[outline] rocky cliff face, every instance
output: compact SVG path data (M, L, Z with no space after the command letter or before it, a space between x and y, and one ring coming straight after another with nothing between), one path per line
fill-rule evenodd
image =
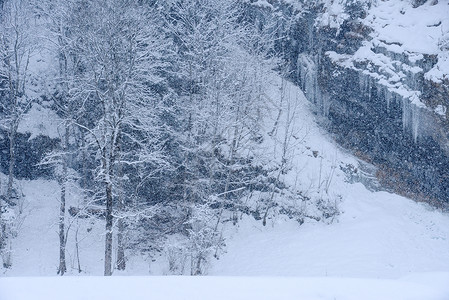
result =
M351 149L359 156L373 163L378 167L377 176L385 186L399 192L422 200L448 204L449 197L449 3L445 1L401 1L397 0L373 1L367 0L301 1L258 1L251 3L257 10L276 15L283 28L288 28L287 37L278 47L288 62L293 79L301 86L310 101L316 104L317 110L329 120L328 128L342 145Z

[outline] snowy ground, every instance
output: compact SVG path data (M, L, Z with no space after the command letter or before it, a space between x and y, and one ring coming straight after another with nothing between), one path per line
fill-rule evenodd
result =
M91 299L108 300L139 299L168 299L173 300L190 299L241 300L255 299L262 300L266 299L337 300L372 300L376 299L389 300L441 300L448 299L449 289L442 280L449 281L449 274L433 274L429 276L403 278L397 281L389 280L325 278L297 278L267 277L262 278L246 277L114 277L106 278L102 277L28 278L5 278L0 281L0 295L3 300L51 299L78 300ZM420 282L436 278L441 280L424 284Z
M414 272L449 272L449 242L448 235L449 221L447 217L420 204L416 204L407 199L383 192L371 193L358 183L342 191L345 199L341 206L343 213L336 224L329 225L311 222L300 226L295 222L278 221L273 227L265 228L260 224L249 221L241 223L238 233L227 241L227 254L214 264L210 273L218 275L269 276L318 276L376 278L398 278Z
M331 225L307 219L303 225L281 216L273 216L265 227L260 222L244 216L237 226L230 225L225 230L227 249L220 259L211 261L209 272L210 277L200 278L174 277L116 277L105 279L98 277L39 278L10 276L54 276L58 265L58 239L57 228L59 191L55 182L39 180L21 182L25 196L24 211L25 218L13 245L13 267L9 270L1 270L0 300L43 299L59 299L59 293L64 293L63 299L125 299L129 298L174 299L422 299L449 299L449 217L427 206L387 192L370 192L361 183L349 184L339 167L349 164L357 165L357 160L341 149L316 125L315 117L301 91L289 83L283 94L295 103L295 133L297 137L290 179L311 196L324 192L322 181L329 186L326 194L342 196L338 206L342 213ZM91 223L83 222L79 227L72 223L72 228L79 228L81 275L101 275L103 266L104 226L102 220ZM162 256L154 261L131 255L126 272L113 275L167 275L167 260ZM75 232L71 230L67 248L69 275L78 275L74 238ZM280 79L274 78L266 95L274 101L280 97ZM69 199L76 206L76 188ZM224 277L220 276L252 276L248 277Z

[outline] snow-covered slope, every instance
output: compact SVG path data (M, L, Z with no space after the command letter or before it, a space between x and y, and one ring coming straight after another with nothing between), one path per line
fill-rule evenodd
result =
M271 214L266 226L243 214L237 226L227 225L224 232L227 246L226 252L218 260L212 259L208 275L223 276L299 276L303 279L268 278L262 279L236 278L218 278L201 280L120 278L120 283L96 279L92 281L44 279L0 279L0 299L27 299L30 293L42 295L40 299L51 299L58 293L48 288L53 285L74 286L73 295L79 295L78 290L89 289L93 292L93 281L104 287L86 298L105 299L105 295L113 295L112 299L120 299L118 289L126 282L133 285L136 297L149 293L148 286L158 286L154 297L161 299L169 295L174 299L183 299L188 295L200 299L206 299L222 287L232 285L236 287L232 294L222 293L234 299L267 299L279 295L284 299L335 299L358 299L362 296L372 295L370 299L423 299L443 299L449 293L444 282L449 282L449 217L423 204L386 192L372 192L360 183L351 183L360 171L354 171L351 178L341 170L350 165L355 169L359 168L359 162L343 149L339 148L319 126L310 104L299 89L274 75L267 85L267 97L275 104L265 132L271 131L280 107L282 112L276 139L280 138L289 118L285 114L290 111L292 142L293 154L290 171L285 175L289 184L294 184L312 200L317 198L332 199L341 214L320 223L312 218L305 218L303 225L280 214ZM58 186L54 181L21 181L25 196L24 211L25 218L13 245L13 267L9 270L2 270L4 276L40 276L55 275L58 264ZM81 223L78 233L81 275L101 275L103 266L102 253L104 245L103 220ZM115 275L167 275L167 261L163 254L153 261L131 254L126 272L115 272ZM74 231L70 231L67 249L70 275L78 275ZM182 293L169 294L167 285L186 285ZM276 155L279 145L267 141L267 155ZM70 194L69 203L74 206L79 196L74 188ZM304 205L305 214L313 214L306 202L291 205ZM211 289L198 293L197 285L209 285ZM30 285L31 289L23 290L16 287L23 284ZM281 94L284 100L279 106Z
M422 272L449 271L449 244L448 233L449 221L447 217L420 204L414 203L407 199L384 192L373 193L368 191L359 183L349 187L342 187L343 201L340 206L342 213L337 222L331 225L320 223L306 223L300 227L296 222L279 220L272 226L266 228L249 220L240 224L239 232L228 240L227 254L215 263L210 273L223 275L266 276L272 275L287 276L324 276L378 278L398 278L414 272Z
M266 226L247 218L240 222L238 229L232 228L230 232L236 232L228 240L227 253L214 264L210 273L216 275L250 275L333 276L381 278L398 278L414 272L449 272L449 217L423 204L386 192L372 192L360 183L350 184L341 168L350 164L358 165L355 159L334 144L319 128L306 100L301 91L292 85L287 84L288 94L293 95L298 102L297 130L304 133L304 138L297 146L294 164L297 169L297 179L303 189L309 188L309 194L319 193L326 194L319 189L319 181L327 176L334 165L336 174L331 178L328 194L341 196L342 201L337 204L341 214L330 226L307 218L301 227L297 222L279 217ZM319 151L317 157L311 154L312 150Z
M279 77L273 76L267 87L267 95L274 103L278 103L282 93L284 98L278 136L282 136L282 124L288 119L285 115L289 105L294 113L292 128L294 152L287 182L294 184L312 200L319 198L330 199L340 212L340 216L321 222L305 217L303 225L280 214L271 214L266 227L251 217L243 215L237 226L229 225L225 228L227 251L219 260L212 260L209 275L244 275L333 276L379 278L398 278L414 272L449 272L449 217L423 204L386 192L372 192L360 183L349 183L349 178L341 169L349 165L359 168L357 160L335 144L317 124L309 103L299 89L290 83L283 83ZM3 271L3 275L55 275L58 263L58 239L57 230L59 189L55 182L38 180L21 182L25 196L24 213L25 218L13 245L13 269ZM98 275L102 274L103 226L103 220L80 222L78 237L82 274ZM131 255L126 274L163 274L167 272L166 260L163 255L154 262L147 262L142 258ZM69 262L69 273L77 274L76 246L74 241L75 233L72 229L69 235L67 250ZM70 193L69 205L75 205L79 196L74 188ZM304 207L305 215L314 215L305 202L291 204ZM266 132L271 131L277 111L273 109L273 119L267 122ZM266 144L268 155L274 155L276 144ZM72 228L79 228L73 223Z

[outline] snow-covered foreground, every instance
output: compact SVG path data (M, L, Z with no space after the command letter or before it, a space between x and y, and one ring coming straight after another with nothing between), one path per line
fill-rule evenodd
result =
M329 225L313 222L304 223L301 227L297 222L279 220L268 228L252 221L242 222L234 237L228 239L227 254L213 264L211 273L219 275L266 276L332 276L378 278L399 278L411 272L449 272L449 218L445 215L435 211L422 204L418 204L406 198L384 192L369 192L361 184L347 185L340 191L344 200L340 205L342 213L336 223Z
M60 278L56 277L34 278L0 278L0 299L5 300L37 300L60 299L68 300L99 299L112 300L135 299L169 299L173 300L182 299L212 299L216 300L225 299L254 299L261 300L266 299L341 300L379 299L386 300L415 300L440 300L449 299L449 286L445 283L449 282L449 273L441 274L418 274L399 280L348 279L342 278L322 278L265 277L261 278L247 277L93 277L68 277Z

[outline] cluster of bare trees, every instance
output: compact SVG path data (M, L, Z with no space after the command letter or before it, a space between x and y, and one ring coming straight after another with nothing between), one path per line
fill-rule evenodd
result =
M269 35L262 26L253 26L248 23L240 0L170 0L166 1L108 0L7 0L3 6L1 17L1 65L0 69L2 113L8 117L2 125L10 140L9 179L0 212L14 206L14 138L23 113L35 102L45 101L60 117L58 147L47 154L38 167L51 166L60 187L60 203L59 224L60 252L58 275L66 272L66 246L73 222L88 215L105 221L105 242L104 275L111 275L114 269L123 270L126 266L126 249L165 249L169 254L171 271L178 272L189 261L191 275L202 274L209 258L220 253L223 244L222 227L225 222L237 223L239 214L252 214L265 222L275 194L285 187L279 182L286 168L287 146L283 148L281 165L268 166L257 149L264 139L263 122L267 102L263 86L267 79L267 71L275 65ZM40 93L28 94L33 75L29 67L30 57L43 51L50 54L51 60ZM257 191L267 194L262 211L253 210L244 204ZM78 207L67 207L68 189L71 184L77 186L83 198ZM4 258L7 253L8 227L0 214L2 227L0 249ZM170 234L184 236L181 242L167 246ZM285 145L292 135L286 128ZM113 264L113 244L116 244L116 260Z
M162 80L157 73L163 65L164 42L158 25L151 14L158 13L147 4L135 1L107 0L103 1L49 1L39 6L42 16L48 23L49 35L53 43L55 55L58 59L58 71L55 78L55 89L51 96L62 119L60 149L46 157L43 163L61 165L58 177L61 186L60 221L60 264L58 272L62 275L66 270L65 254L66 234L65 224L67 183L69 179L68 168L74 168L78 153L85 153L82 159L89 161L88 178L84 178L83 187L89 191L90 198L104 206L106 224L105 245L105 275L112 275L112 247L114 220L118 223L118 244L117 269L125 269L123 233L124 226L122 212L125 208L127 200L124 195L127 172L137 172L141 168L153 173L167 163L160 151L162 147L159 100L152 87ZM76 143L69 143L72 138Z

